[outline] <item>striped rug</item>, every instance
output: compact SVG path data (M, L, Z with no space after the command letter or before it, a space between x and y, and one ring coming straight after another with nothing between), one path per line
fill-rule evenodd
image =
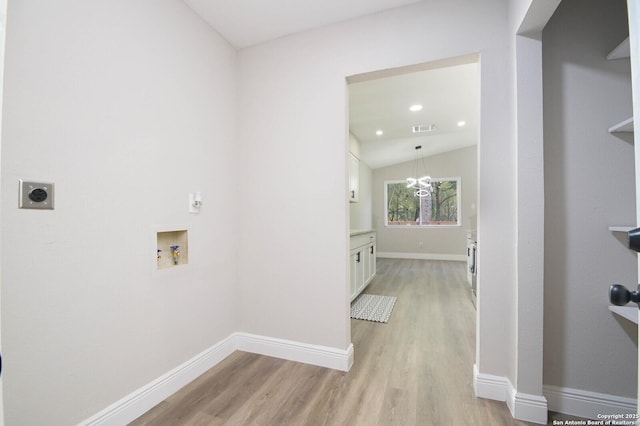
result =
M398 297L388 296L382 296L366 294L360 294L351 304L351 318L372 321L376 322L387 323Z

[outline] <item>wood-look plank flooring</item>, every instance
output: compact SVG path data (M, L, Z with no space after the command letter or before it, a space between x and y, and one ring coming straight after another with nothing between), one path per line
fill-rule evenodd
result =
M133 422L131 426L248 425L269 426L273 425L380 426L401 425L526 425L530 423L513 420L505 403L475 398L472 383L472 368L475 357L475 311L471 302L464 263L443 261L378 259L377 276L364 292L372 294L397 296L398 300L388 323L383 324L351 319L355 358L353 367L349 373L243 352L236 352L178 392ZM571 418L555 414L549 419L567 419Z

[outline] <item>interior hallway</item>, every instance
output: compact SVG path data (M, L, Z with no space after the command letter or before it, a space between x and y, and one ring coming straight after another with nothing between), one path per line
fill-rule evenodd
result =
M387 325L352 319L352 340L355 347L355 362L349 373L258 355L236 352L186 387L139 418L131 425L351 425L483 425L526 425L530 423L513 420L505 403L474 398L472 381L475 341L475 311L470 299L465 263L445 261L378 259L377 276L364 292L373 294L397 296L398 300ZM567 419L572 417L553 415L548 419Z

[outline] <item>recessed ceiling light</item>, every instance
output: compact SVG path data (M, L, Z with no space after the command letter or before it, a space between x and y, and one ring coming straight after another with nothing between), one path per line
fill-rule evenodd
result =
M409 109L411 110L409 111L416 112L421 111L423 108L423 106L419 104L414 104L416 105L412 105Z
M464 121L458 121L457 124L458 127L464 127L466 124L466 122Z
M383 131L381 130L377 130L376 133L376 135L380 136L383 135Z

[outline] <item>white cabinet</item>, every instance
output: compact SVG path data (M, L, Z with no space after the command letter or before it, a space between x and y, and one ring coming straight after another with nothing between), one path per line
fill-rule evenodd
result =
M349 152L349 202L358 202L359 196L359 159Z
M376 273L376 239L375 232L371 231L360 232L352 233L350 241L350 288L351 300L355 299L366 287L372 280Z
M475 264L474 252L475 248L475 239L470 231L467 235L467 279L470 286L472 285L473 275Z
M364 261L363 252L361 248L350 251L350 272L351 276L350 283L350 288L351 300L353 300L360 291L364 283Z

